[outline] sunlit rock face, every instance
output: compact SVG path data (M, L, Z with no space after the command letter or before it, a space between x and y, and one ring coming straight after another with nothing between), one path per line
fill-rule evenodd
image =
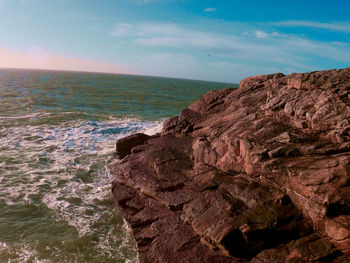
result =
M247 78L240 83L239 89L227 89L210 92L174 117L165 122L161 134L133 143L126 156L110 165L111 172L115 174L113 192L117 206L123 213L133 230L138 245L140 262L346 262L350 262L350 116L350 68L345 69L286 75L281 73Z

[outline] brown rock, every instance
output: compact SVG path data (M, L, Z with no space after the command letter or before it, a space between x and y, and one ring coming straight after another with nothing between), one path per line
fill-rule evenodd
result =
M113 183L113 193L117 205L132 228L137 242L141 262L286 262L350 262L350 143L350 69L322 71L285 76L281 73L251 77L241 81L239 90L227 89L209 92L178 115L165 122L161 135L154 137L139 134L117 141L117 152L125 159L111 163L110 170L115 176Z
M131 153L131 149L135 147L143 144L152 137L145 134L140 133L136 133L136 134L131 135L118 140L116 143L116 153L119 158L123 158Z

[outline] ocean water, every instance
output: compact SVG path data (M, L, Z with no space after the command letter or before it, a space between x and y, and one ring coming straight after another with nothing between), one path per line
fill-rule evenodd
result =
M134 132L142 132L153 134L160 131L163 119L178 114L180 110L210 90L228 87L230 84L176 79L123 75L19 70L0 70L0 262L138 262L133 235L126 223L114 207L111 192L110 184L113 179L106 167L113 155L116 140Z

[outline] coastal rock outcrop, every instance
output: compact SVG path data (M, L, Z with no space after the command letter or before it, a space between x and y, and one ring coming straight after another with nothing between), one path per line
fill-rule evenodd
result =
M164 124L161 134L151 137L135 135L118 142L119 146L125 144L123 159L116 159L109 166L115 178L111 186L116 204L132 228L138 246L140 262L252 262L256 263L313 262L350 262L350 68L333 70L290 75L276 74L250 77L242 81L238 89L227 89L210 92L180 112L179 116L168 119Z

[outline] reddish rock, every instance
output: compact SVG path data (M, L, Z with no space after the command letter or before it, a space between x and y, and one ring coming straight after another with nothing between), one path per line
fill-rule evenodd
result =
M350 68L340 70L322 71L284 76L280 73L271 75L250 77L242 81L239 89L227 89L209 92L178 115L165 122L161 135L157 137L138 135L117 142L117 150L124 159L114 161L109 168L114 175L113 192L116 203L133 230L138 247L141 262L284 262L350 262Z
M117 141L116 144L116 154L119 158L123 158L131 153L132 148L136 147L137 146L142 145L148 140L152 137L142 133L137 133L123 138Z

